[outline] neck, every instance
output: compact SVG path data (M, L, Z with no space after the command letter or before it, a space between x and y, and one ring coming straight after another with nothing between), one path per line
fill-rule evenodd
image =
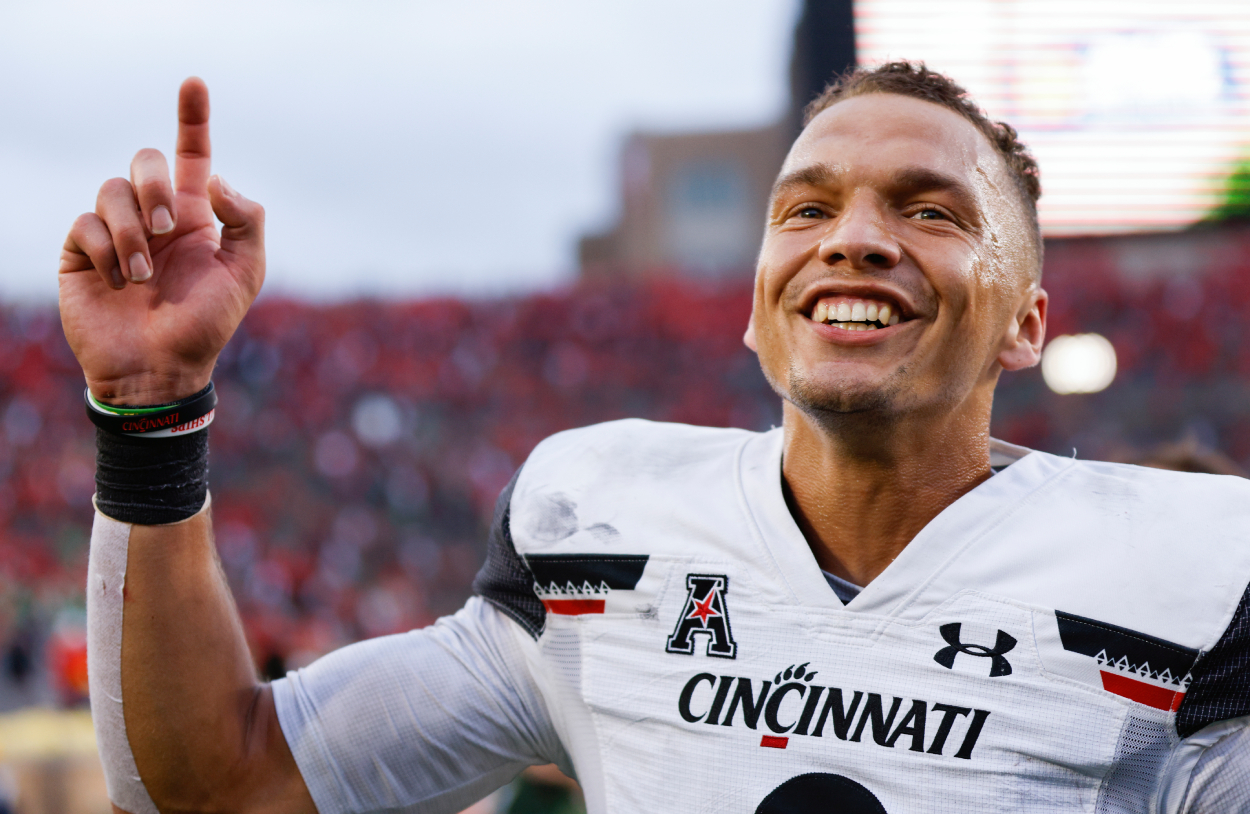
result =
M823 570L863 586L880 574L919 532L945 508L991 475L989 463L989 401L939 416L888 422L879 416L812 416L785 402L783 480L787 502Z

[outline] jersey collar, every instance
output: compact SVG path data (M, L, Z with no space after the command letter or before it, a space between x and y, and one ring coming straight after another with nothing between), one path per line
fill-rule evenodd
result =
M924 588L939 576L962 552L1013 513L1029 495L1076 462L996 441L992 442L992 463L1006 467L958 499L931 521L878 577L844 606L827 583L808 544L786 504L782 490L783 430L778 428L751 439L741 453L740 467L742 496L767 551L798 604L852 612L894 616L907 611L907 616L922 612Z

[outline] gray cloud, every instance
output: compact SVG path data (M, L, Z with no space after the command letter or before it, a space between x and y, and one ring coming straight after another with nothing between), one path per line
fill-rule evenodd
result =
M615 153L621 136L631 127L672 128L754 124L772 119L784 104L786 59L796 3L765 0L599 3L572 0L447 2L166 2L162 1L12 3L0 8L0 237L0 298L45 300L54 296L56 256L71 219L93 207L96 187L109 176L126 175L132 152L148 145L172 152L177 85L188 74L204 76L213 94L215 167L241 192L264 203L269 213L270 290L315 298L363 294L500 293L556 284L571 275L575 236L611 218L615 188Z

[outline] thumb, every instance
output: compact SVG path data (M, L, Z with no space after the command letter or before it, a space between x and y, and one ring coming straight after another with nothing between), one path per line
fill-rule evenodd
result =
M244 197L237 192L218 174L209 179L208 189L213 212L223 225L221 232L221 250L236 256L244 267L253 272L263 275L265 264L264 241L264 208L259 204Z

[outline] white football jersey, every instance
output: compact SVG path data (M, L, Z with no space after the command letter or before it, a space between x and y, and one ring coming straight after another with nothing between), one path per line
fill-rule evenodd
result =
M998 445L1011 464L955 502L931 522L884 572L845 605L833 593L788 509L781 489L782 432L760 434L629 420L562 433L541 443L501 498L486 563L474 587L515 625L493 621L479 600L455 619L392 646L365 643L406 667L375 669L348 649L278 684L276 695L282 726L322 813L404 808L448 810L461 798L437 795L453 786L475 793L527 761L555 761L577 774L592 812L1061 812L1250 811L1250 482L1081 461ZM423 673L420 662L459 689L413 694L408 677ZM361 691L343 689L344 676L387 674ZM465 771L426 769L433 753L438 766L463 761ZM374 739L346 734L376 720ZM492 722L478 720L488 698Z

